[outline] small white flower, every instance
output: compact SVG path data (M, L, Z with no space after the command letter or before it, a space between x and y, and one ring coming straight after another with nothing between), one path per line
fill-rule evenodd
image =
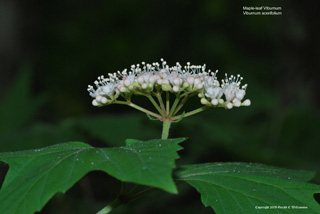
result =
M223 81L222 79L222 86L224 89L224 91L225 97L227 101L231 101L235 98L236 98L241 101L244 97L245 95L245 91L247 87L247 85L245 85L240 88L240 85L243 78L239 75L236 77L232 75L228 78L227 74L226 73L226 77Z
M204 81L205 81L205 96L210 98L213 99L220 99L223 94L223 90L220 86L219 82L216 78L216 73L217 75L218 71L214 72L211 72L209 76L209 73L208 76ZM212 105L216 105L218 104L214 104ZM215 102L216 101L212 102L215 103Z

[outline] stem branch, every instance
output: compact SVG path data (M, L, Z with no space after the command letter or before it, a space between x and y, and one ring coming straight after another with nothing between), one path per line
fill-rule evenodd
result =
M168 116L169 115L170 107L170 96L169 92L166 92L166 115Z
M164 115L162 116L165 116L166 111L163 101L161 94L159 92L155 94L157 95L156 96L160 104L162 111Z
M150 115L151 115L159 119L163 118L161 116L161 115L155 113L142 107L135 104L129 101L128 102L122 101L116 101L113 103L118 104L120 104L127 105L138 110Z
M152 103L158 111L164 118L164 115L165 117L164 112L159 106L156 101L155 101L151 95L150 95L146 97L148 97L148 98Z
M202 106L204 107L201 107L192 111L188 112L184 114L184 118L198 113L203 111L209 107L206 106ZM180 119L179 118L183 115L180 115L172 117L172 120Z
M179 112L179 111L183 106L185 104L189 97L190 96L186 95L181 102L174 111L173 114L174 115Z
M173 114L180 100L181 99L177 96L173 104L169 113L168 118L170 118Z

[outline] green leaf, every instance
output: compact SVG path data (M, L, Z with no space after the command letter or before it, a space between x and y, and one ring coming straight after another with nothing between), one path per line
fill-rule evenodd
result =
M93 170L101 170L122 181L135 183L159 188L172 193L177 193L177 189L172 178L172 170L175 166L174 160L179 157L177 151L182 148L177 144L185 140L184 138L161 140L153 140L137 143L123 147L107 148L94 148L89 145L79 142L72 142L60 144L36 150L31 150L0 154L0 160L9 164L9 170L2 187L0 191L0 214L33 213L40 210L49 199L57 192L65 192L84 175Z
M313 197L313 193L320 193L320 186L304 182L313 178L314 172L291 170L268 166L260 164L234 163L209 163L207 164L192 165L184 166L178 170L176 175L178 180L187 182L196 189L201 195L201 200L205 206L211 206L217 214L230 213L269 213L265 210L255 209L258 207L273 206L305 206L308 210L294 209L282 209L278 208L274 210L270 210L270 213L293 213L304 211L307 213L320 213L320 207Z
M133 139L128 139L125 141L126 145L127 146L132 145L138 143L142 142L141 141Z

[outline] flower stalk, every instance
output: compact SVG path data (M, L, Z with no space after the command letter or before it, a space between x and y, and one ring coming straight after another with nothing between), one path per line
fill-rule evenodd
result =
M169 119L172 115L173 117L173 114L180 100L181 99L177 96L174 102L170 111L169 112L168 118L169 116Z
M147 97L151 102L157 110L161 115L163 118L165 115L165 114L163 110L163 109L160 108L156 101L155 101L151 95L147 96Z
M123 101L116 101L115 104L120 104L129 106L145 113L149 115L151 115L159 119L163 118L162 117L162 116L158 114L144 108L138 105L133 103L130 101L125 102Z
M168 119L164 120L163 121L163 126L161 139L163 140L168 139L170 126L171 125L171 121Z
M172 117L172 120L176 120L182 117L184 117L182 118L188 117L201 112L207 109L209 107L205 106L203 107L201 107L192 111L186 113Z

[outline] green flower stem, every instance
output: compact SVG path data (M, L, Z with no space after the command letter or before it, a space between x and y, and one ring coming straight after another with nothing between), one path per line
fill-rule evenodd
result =
M115 200L101 210L96 214L107 214L109 213L115 208L122 204L120 200L117 198Z
M192 111L188 112L184 114L184 118L198 113L203 111L207 109L209 107L205 106L202 106L204 107L201 107ZM177 115L179 116L172 117L172 120L180 119L179 118L183 115Z
M129 101L128 102L122 101L116 101L113 103L118 104L127 105L138 110L150 115L151 115L159 119L163 118L162 117L162 116L146 109L133 103Z
M169 92L166 92L166 115L168 116L169 115L170 107L170 96Z
M169 131L171 123L171 121L169 120L163 120L163 127L161 139L164 140L164 139L168 139Z
M161 117L161 115L155 113L144 108L132 103L131 103L127 105L129 105L129 106L141 111L146 113L147 114L151 115L160 119Z
M181 98L189 94L191 92L186 92L182 94L181 93L180 98Z
M183 107L187 100L193 96L194 96L198 93L191 93L193 94L188 93L187 95L185 92L184 98L174 112L173 115L177 114L182 107Z
M163 118L165 115L164 111L165 113L165 111L162 110L157 103L150 94L148 97L147 95L148 98L152 103L161 115Z
M117 100L113 103L117 104L128 105L128 102L126 101L117 101Z
M185 104L189 97L190 96L186 95L181 102L174 111L173 114L174 115L179 112L179 111L183 106Z
M180 97L177 96L173 104L169 113L168 118L170 118L173 114L180 100Z
M166 111L162 97L160 93L158 93L160 92L156 93L156 96L160 104L162 110L165 115Z
M134 93L135 95L146 96L147 96L147 94L142 92L136 91Z

